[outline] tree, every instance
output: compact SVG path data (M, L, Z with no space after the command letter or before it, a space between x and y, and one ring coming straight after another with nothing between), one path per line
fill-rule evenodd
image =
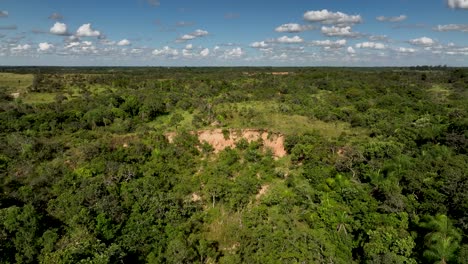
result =
M455 253L459 247L459 244L461 240L461 236L456 228L453 227L451 222L447 215L439 214L434 217L432 216L427 217L423 223L421 223L421 226L431 231L425 237L425 244L427 249L423 253L425 258L433 263L438 263L445 264L450 262L455 257Z

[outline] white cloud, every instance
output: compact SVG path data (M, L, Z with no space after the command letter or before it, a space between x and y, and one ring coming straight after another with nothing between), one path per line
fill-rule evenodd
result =
M369 35L369 40L372 41L381 41L388 42L389 40L388 36L384 35L371 35L370 37Z
M450 24L446 25L438 25L437 27L433 28L433 30L442 32L449 31L455 31L468 32L468 24Z
M185 49L189 50L193 49L193 45L191 44L187 44L185 48Z
M356 48L363 48L374 49L381 50L386 48L386 46L384 44L375 42L362 42L364 43L360 43L356 44Z
M209 49L207 48L206 48L202 50L201 49L200 54L203 58L204 57L208 56L210 53Z
M337 47L342 47L346 45L347 41L344 39L335 41L327 40L312 41L311 44L317 46Z
M130 41L126 39L124 39L120 40L117 44L119 46L127 46L131 45L131 42Z
M350 26L342 27L338 27L334 26L330 27L323 26L321 29L322 34L323 34L330 37L356 37L360 35L359 33L353 32Z
M407 19L407 16L405 15L401 15L394 17L390 17L380 16L376 18L378 21L385 22L399 22L403 21Z
M278 26L275 30L276 32L289 33L296 33L308 30L311 30L315 28L315 27L308 25L302 25L294 23L289 23Z
M228 59L231 58L237 58L241 57L246 54L245 53L240 47L236 47L236 48L226 50L223 57Z
M347 49L347 52L350 54L355 54L356 52L353 47L349 46Z
M152 54L156 56L170 56L174 57L179 55L179 52L175 49L170 48L169 46L166 46L159 50L157 49L153 50Z
M0 17L8 17L9 15L8 11L4 11L0 10Z
M288 55L287 54L283 52L284 53L279 54L281 55L276 55L270 58L273 60L286 60L288 59Z
M322 10L318 11L309 11L305 13L303 17L306 21L313 22L321 22L325 24L337 24L344 25L361 23L363 18L359 15L350 15L340 12L331 12L325 9Z
M135 48L131 50L130 53L133 54L139 54L143 52L143 49L137 49Z
M416 49L411 48L399 47L397 50L397 52L402 53L412 53L416 52Z
M264 41L260 41L262 42L254 42L250 44L250 47L257 48L267 48L268 46L268 44Z
M186 34L179 38L180 41L184 41L191 40L196 38L194 35Z
M450 8L463 9L468 9L468 0L448 0L447 3L448 4Z
M196 38L207 36L209 33L209 32L204 30L198 29L193 32L189 34L186 34L180 37L175 41L178 42L184 42L190 40L192 40Z
M20 44L15 47L11 48L11 51L14 53L26 51L30 49L31 47L31 45L27 44L22 45Z
M435 41L433 39L426 37L420 37L422 38L418 38L410 40L409 39L409 43L414 44L412 45L425 46L431 46L435 44Z
M53 27L50 28L50 32L51 34L60 35L67 35L67 25L63 23L57 22L56 22Z
M68 37L65 39L65 42L73 42L80 41L80 38L74 35L72 35Z
M47 51L53 48L55 46L46 42L42 42L44 43L39 43L38 47L39 45L38 51Z
M189 57L189 58L193 56L193 55L191 51L192 50L182 49L182 56L185 57Z
M66 49L74 48L75 47L80 46L80 42L72 42L65 46Z
M80 27L78 29L76 33L77 36L80 37L98 37L102 34L99 31L95 30L93 30L90 23L86 24L84 24Z
M300 37L298 36L291 37L283 36L277 39L278 44L279 43L292 44L301 43L305 41Z
M209 34L208 31L203 30L199 29L198 29L192 33L191 34L197 37L201 37L205 36Z

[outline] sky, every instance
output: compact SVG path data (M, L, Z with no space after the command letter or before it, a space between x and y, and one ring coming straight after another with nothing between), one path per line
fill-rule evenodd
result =
M99 66L398 66L431 65L468 66L468 0L289 0L238 0L234 1L212 0L29 0L0 0L0 65Z

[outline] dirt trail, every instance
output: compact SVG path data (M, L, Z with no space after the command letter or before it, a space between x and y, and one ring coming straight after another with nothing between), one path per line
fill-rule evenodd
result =
M275 157L283 157L287 154L284 147L284 136L280 134L270 133L268 131L252 129L229 130L229 135L225 136L222 129L214 129L212 130L202 130L193 132L197 134L200 142L206 142L211 145L216 153L229 147L231 148L235 148L236 144L239 140L244 139L248 141L249 143L261 139L265 148L270 149ZM169 141L172 142L176 134L174 133L168 133L166 135Z

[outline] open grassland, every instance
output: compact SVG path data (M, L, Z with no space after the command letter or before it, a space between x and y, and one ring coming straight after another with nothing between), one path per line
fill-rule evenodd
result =
M0 73L0 88L6 88L8 92L15 93L20 92L18 93L22 93L26 92L26 88L32 85L33 80L34 76L33 74L26 74L4 73Z

